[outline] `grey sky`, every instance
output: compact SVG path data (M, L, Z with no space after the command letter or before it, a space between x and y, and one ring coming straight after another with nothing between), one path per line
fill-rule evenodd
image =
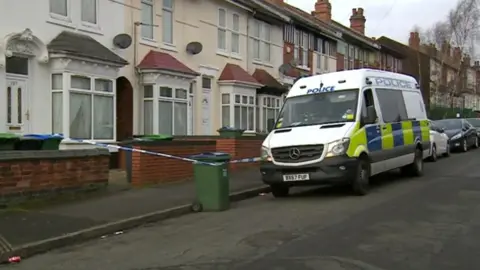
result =
M365 11L366 21L366 35L372 37L378 37L384 35L401 42L407 43L410 30L416 25L423 27L427 27L440 20L444 19L450 9L454 7L457 1L453 0L330 0L332 7L333 19L347 26L350 26L349 19L353 8L363 7ZM316 0L286 0L286 2L308 12L313 11Z

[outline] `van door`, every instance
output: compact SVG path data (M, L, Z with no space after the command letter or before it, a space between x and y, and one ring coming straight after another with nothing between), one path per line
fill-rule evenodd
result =
M381 119L382 143L382 157L385 162L385 169L388 170L398 168L413 162L414 144L408 145L405 140L407 131L412 130L412 123L408 118L407 111L402 93L402 90L383 88L376 88L375 91L381 110L382 115Z
M371 175L374 175L384 171L384 164L382 161L382 144L381 131L379 123L379 119L381 119L381 113L376 98L372 89L368 88L363 90L362 101L362 117L366 117L367 113L367 107L374 106L377 116L377 122L372 124L367 124L364 126L366 134L367 147L370 157L372 161L371 168Z

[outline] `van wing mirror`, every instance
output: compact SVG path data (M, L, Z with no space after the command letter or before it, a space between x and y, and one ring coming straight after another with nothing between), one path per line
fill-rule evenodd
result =
M273 130L275 123L275 119L267 119L267 132L269 133Z
M377 116L376 111L374 106L368 106L367 109L367 113L364 119L365 124L371 124L376 122L377 118Z

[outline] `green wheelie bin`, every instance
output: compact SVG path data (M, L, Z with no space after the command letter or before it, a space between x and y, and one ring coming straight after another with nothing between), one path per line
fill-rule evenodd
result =
M199 161L193 164L194 168L194 178L196 193L196 200L192 205L192 209L194 212L207 211L221 211L229 209L230 205L229 192L229 179L228 162L231 158L229 154L218 152L211 152L207 153L203 153L191 156L190 158Z
M63 136L56 134L26 134L19 139L15 146L16 150L59 150L60 145L63 139Z
M0 151L2 151L15 150L15 146L17 142L18 142L20 137L18 135L9 133L0 133Z

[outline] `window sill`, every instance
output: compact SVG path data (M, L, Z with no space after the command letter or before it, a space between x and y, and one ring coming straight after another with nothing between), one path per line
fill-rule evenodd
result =
M45 22L59 26L61 26L72 29L75 29L76 27L70 20L64 19L50 18Z
M296 67L305 71L310 71L310 68L307 66L298 66Z
M237 54L233 54L233 53L231 54L227 52L218 50L216 52L217 55L228 58L232 58L238 60L242 60L242 57L241 56Z
M159 45L155 40L151 40L143 38L141 38L139 42L140 44L154 48L158 48L159 46Z
M82 22L81 26L79 28L80 31L94 34L103 35L102 29L97 25L96 25L85 23Z
M178 52L178 50L175 45L166 43L164 43L161 45L161 49L164 50L172 52Z
M261 60L255 60L255 59L251 62L254 64L264 66L273 68L274 66L272 64L265 62L259 61Z

